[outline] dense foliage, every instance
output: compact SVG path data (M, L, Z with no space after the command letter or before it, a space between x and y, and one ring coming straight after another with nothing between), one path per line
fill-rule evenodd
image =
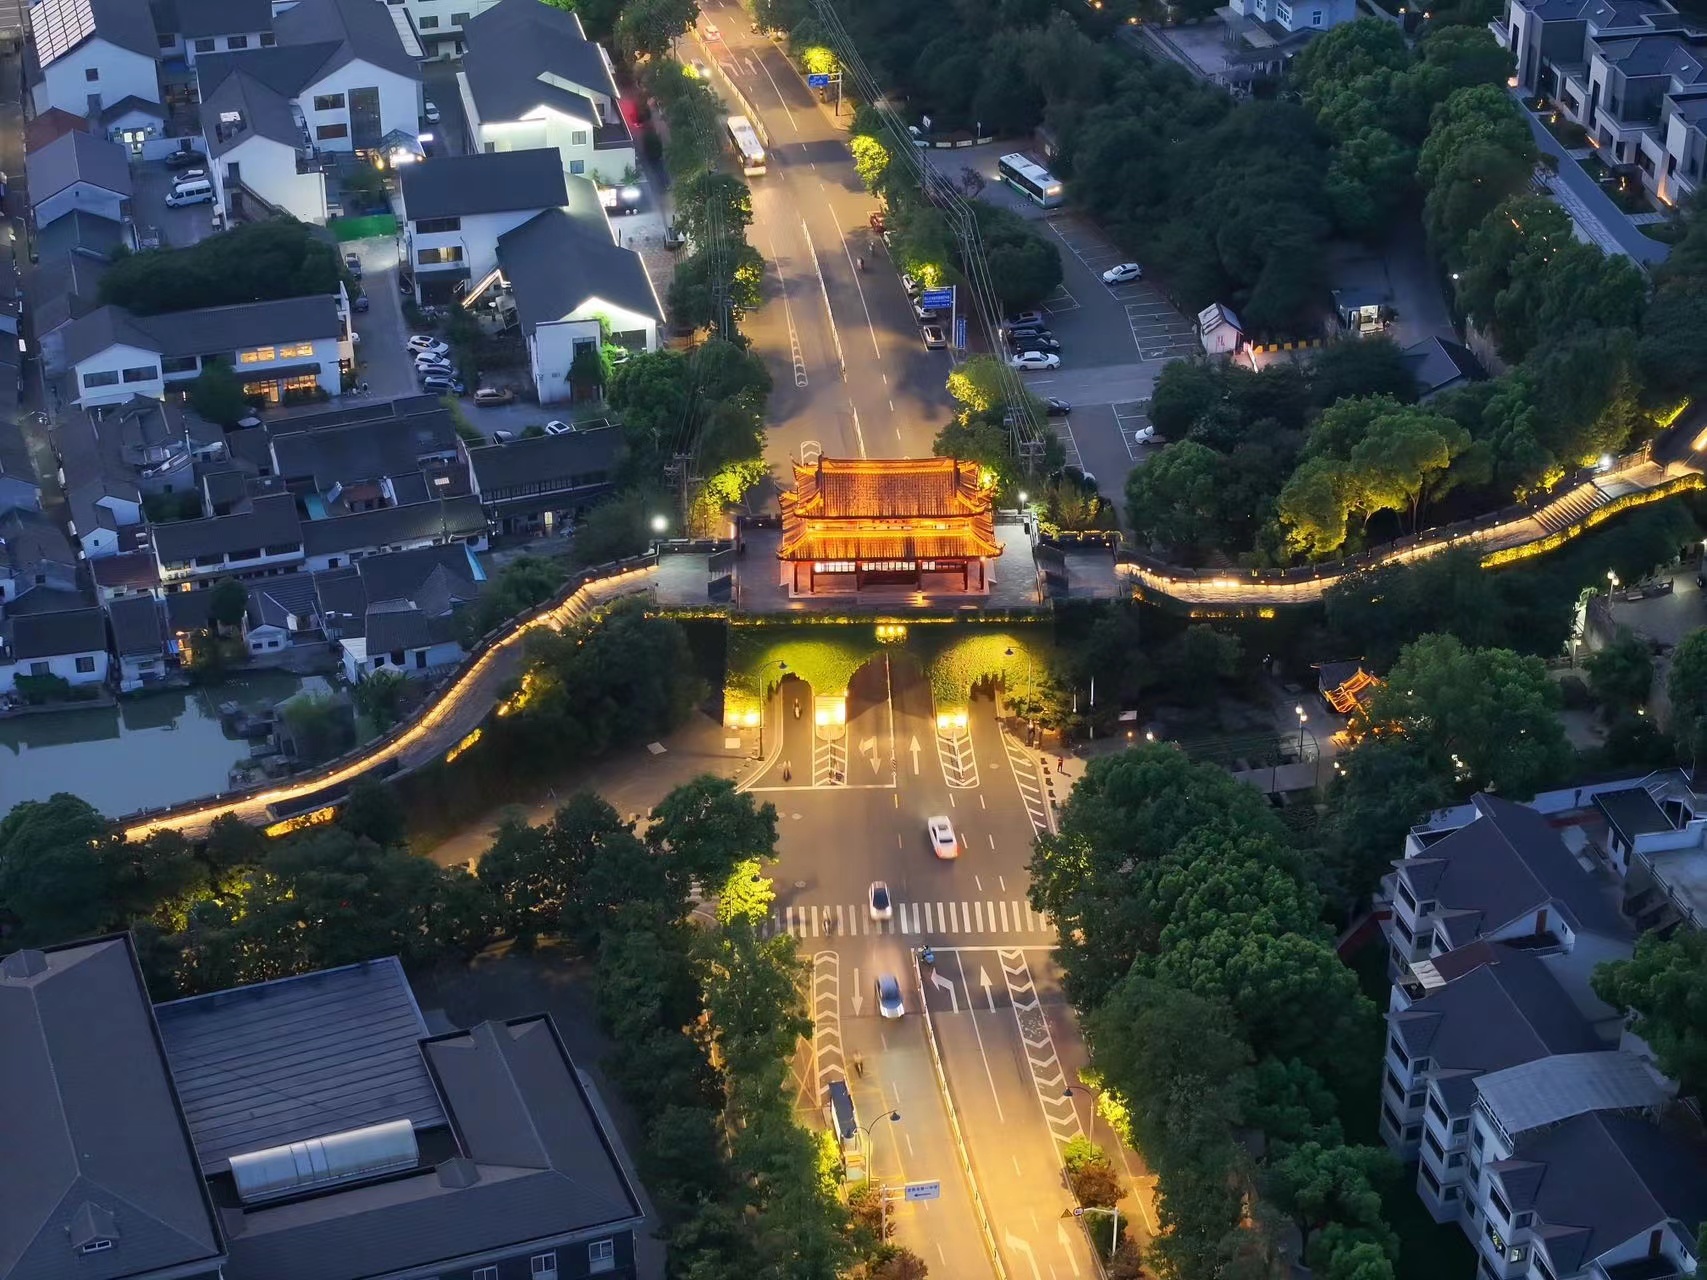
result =
M184 248L150 250L118 257L100 280L100 300L143 315L336 292L342 267L335 245L316 236L314 227L292 220L280 219L242 225Z

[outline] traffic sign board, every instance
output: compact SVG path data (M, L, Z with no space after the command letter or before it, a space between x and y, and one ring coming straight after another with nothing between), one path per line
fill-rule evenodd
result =
M807 82L810 88L820 88L827 87L831 82L831 78L829 74L825 73L815 73L807 75Z
M924 290L920 300L920 306L927 310L939 310L952 308L954 304L955 291L952 287Z
M958 315L955 320L953 344L957 350L965 350L967 346L967 317Z
M934 1200L940 1197L941 1185L940 1181L910 1183L905 1186L905 1201L915 1201Z

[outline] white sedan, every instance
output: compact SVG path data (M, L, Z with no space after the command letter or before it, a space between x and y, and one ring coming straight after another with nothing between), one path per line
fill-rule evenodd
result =
M933 851L938 858L951 859L958 857L960 847L950 819L946 816L936 816L928 819L927 826Z
M1060 356L1054 353L1032 350L1017 353L1009 357L1008 363L1012 368L1024 370L1052 370L1060 367Z
M450 349L446 343L427 335L413 335L407 341L407 346L409 350L417 355L428 354L442 356L447 355Z
M892 919L893 909L889 889L885 881L879 880L871 883L868 892L868 908L871 919L879 921Z
M1118 284L1138 280L1143 276L1140 264L1129 262L1112 267L1101 274L1101 278L1105 284Z
M441 118L441 114L439 109L436 104L429 100L424 103L424 118L429 123L436 124L440 122Z

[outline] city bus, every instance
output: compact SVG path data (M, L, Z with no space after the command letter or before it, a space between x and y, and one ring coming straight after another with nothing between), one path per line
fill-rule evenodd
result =
M743 116L730 116L727 122L727 129L731 143L740 161L743 174L747 176L760 176L766 172L766 161L764 149L752 124Z
M998 167L1001 180L1045 208L1053 208L1062 204L1064 197L1061 183L1040 166L1021 153L1010 153L1000 158Z

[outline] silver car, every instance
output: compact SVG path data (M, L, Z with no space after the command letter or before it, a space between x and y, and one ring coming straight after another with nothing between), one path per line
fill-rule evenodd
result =
M876 998L880 1016L887 1019L904 1017L905 1010L899 983L893 974L885 974L876 979L875 986Z

